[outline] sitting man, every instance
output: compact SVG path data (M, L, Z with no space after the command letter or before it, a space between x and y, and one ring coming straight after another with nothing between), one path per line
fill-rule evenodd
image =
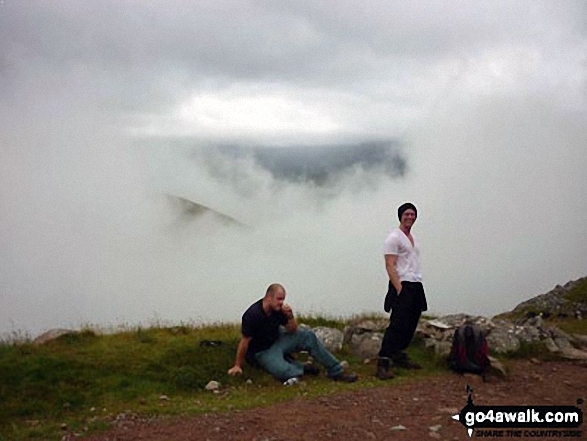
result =
M241 339L237 349L235 365L227 372L231 375L241 374L245 359L253 365L259 365L279 380L286 382L292 379L299 379L304 373L317 374L318 368L311 365L305 365L290 357L291 354L304 350L309 351L311 356L326 368L328 377L336 381L353 382L357 380L357 376L353 374L349 375L343 373L343 366L323 345L312 330L299 330L297 323L290 306L284 303L286 295L284 287L279 284L272 284L268 288L264 297L250 306L242 316ZM285 331L281 330L280 326L284 327Z

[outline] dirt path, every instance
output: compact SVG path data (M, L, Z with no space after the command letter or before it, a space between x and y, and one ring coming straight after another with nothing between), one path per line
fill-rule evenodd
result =
M494 379L484 384L479 377L447 374L418 383L369 389L310 399L297 399L266 408L190 417L157 420L149 422L123 421L110 431L86 440L116 440L120 441L141 440L203 440L218 441L241 440L272 441L283 440L433 440L469 440L463 425L451 419L451 415L458 413L467 401L466 385L470 384L474 391L473 399L476 405L577 405L578 398L587 399L587 363L555 362L534 363L530 361L519 361L513 364L510 376L505 380ZM587 422L580 427L583 437L566 439L587 439ZM557 438L520 437L510 439L552 440ZM587 404L579 405L587 418Z

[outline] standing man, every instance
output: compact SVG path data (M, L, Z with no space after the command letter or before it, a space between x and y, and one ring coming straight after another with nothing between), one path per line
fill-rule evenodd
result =
M419 369L421 366L409 360L405 350L413 338L421 313L427 310L427 304L425 294L423 289L419 255L419 245L411 231L417 217L417 209L412 203L406 203L398 207L399 227L391 230L385 241L384 250L385 264L389 280L388 291L385 299L384 308L386 312L391 312L389 325L385 332L379 354L376 376L380 379L385 380L393 378L393 374L390 370L391 364L408 369Z
M286 292L283 286L279 284L272 284L268 288L264 297L250 306L242 316L242 335L238 347L234 366L227 372L231 375L241 374L245 359L252 365L259 365L279 380L286 382L292 379L294 383L305 373L316 375L320 370L314 365L305 365L292 358L291 354L304 350L309 351L310 355L326 368L328 377L336 381L353 382L357 380L357 376L353 374L349 375L343 373L343 366L322 344L312 330L299 329L291 307L284 303ZM284 330L280 329L283 325Z

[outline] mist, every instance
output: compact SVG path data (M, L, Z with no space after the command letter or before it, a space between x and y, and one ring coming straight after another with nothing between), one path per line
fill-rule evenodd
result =
M583 2L497 2L491 5L368 2L363 9L345 1L330 9L310 1L291 6L260 2L240 4L173 2L171 7L117 3L90 6L66 1L49 4L5 1L0 8L0 254L0 334L21 331L34 335L50 328L92 326L104 328L136 324L238 322L243 311L274 282L283 283L295 312L339 317L381 311L387 280L381 251L387 231L398 224L396 207L409 200L419 208L413 232L421 243L424 282L431 314L465 312L490 316L513 308L520 302L587 274L587 32Z

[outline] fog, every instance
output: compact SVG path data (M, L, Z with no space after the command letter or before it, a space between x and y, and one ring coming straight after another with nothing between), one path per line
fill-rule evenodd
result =
M381 312L387 282L381 247L388 230L398 224L396 207L407 200L417 204L418 218L413 230L421 245L425 287L431 314L462 312L491 316L587 273L587 33L584 2L409 2L324 3L224 2L18 2L5 0L0 11L0 333L28 332L32 336L50 328L175 323L238 322L244 309L261 296L270 283L283 283L295 312L341 317L367 312Z

